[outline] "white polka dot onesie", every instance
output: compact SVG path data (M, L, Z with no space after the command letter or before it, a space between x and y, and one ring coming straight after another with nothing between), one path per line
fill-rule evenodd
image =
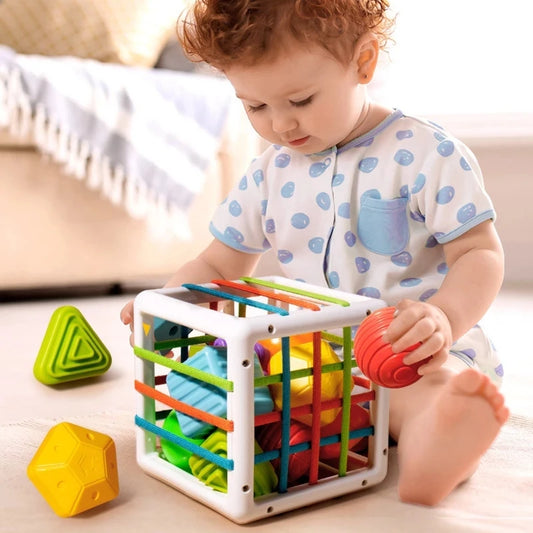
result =
M251 164L247 172L216 212L209 226L213 236L232 248L251 253L261 253L274 247L284 276L384 300L391 306L403 298L426 301L440 286L448 270L442 246L485 220L495 218L494 206L484 189L482 175L475 157L467 147L435 124L405 115L397 110L374 129L340 148L334 147L316 154L304 155L285 147L273 145ZM503 371L495 352L480 328L476 327L451 347L453 353L470 365L476 365L499 383Z

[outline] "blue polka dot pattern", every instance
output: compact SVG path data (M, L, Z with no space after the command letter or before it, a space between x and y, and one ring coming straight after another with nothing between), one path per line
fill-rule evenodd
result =
M261 204L261 208L260 211L262 216L264 216L266 213L268 204L268 200L262 200L260 206Z
M340 204L338 210L338 215L343 218L350 218L350 204L347 202Z
M328 210L329 209L331 205L331 201L330 197L327 193L323 192L322 192L318 194L316 198L316 202L319 207L324 210Z
M380 292L377 288L373 287L366 287L359 289L357 292L358 295L379 299L381 297L381 293Z
M441 274L445 275L447 274L449 269L448 268L447 264L444 262L442 263L440 263L437 267L437 271Z
M463 170L468 171L472 170L469 164L464 157L461 157L460 161L460 165Z
M332 159L328 158L323 162L316 162L311 165L309 169L309 173L310 177L316 178L324 173L330 165L331 164L331 160Z
M435 236L432 235L428 237L428 238L425 245L426 248L433 248L437 246L439 244Z
M396 133L396 137L398 140L402 140L410 138L412 138L414 134L412 130L408 129L410 130L401 130Z
M396 161L399 165L403 166L407 166L413 163L414 159L414 156L412 152L406 149L399 149L394 156L394 161Z
M356 240L356 235L351 231L347 231L344 235L344 239L346 244L350 247L352 247L355 245L357 238Z
M225 230L224 232L224 236L228 241L236 244L240 244L244 242L244 237L242 233L235 228L233 227L228 226Z
M242 213L242 208L240 204L236 201L235 200L231 202L229 206L229 210L232 215L236 217L240 216Z
M336 174L333 176L332 183L332 187L337 187L341 185L344 181L345 177L344 174Z
M367 258L361 257L356 257L355 261L356 267L358 272L362 274L367 272L370 268L371 264L369 260Z
M272 218L265 220L265 231L270 234L275 233L276 229L275 228L275 222Z
M309 240L308 245L310 251L316 254L318 254L322 253L324 245L324 239L320 237L316 237Z
M415 212L411 211L410 214L411 219L417 222L425 223L425 217L419 212Z
M437 292L437 289L430 289L425 291L424 291L420 297L419 300L423 302L427 301L430 298Z
M412 277L413 278L406 278L400 281L400 286L402 287L411 288L409 287L414 287L422 283L422 281L420 278L416 278Z
M307 227L309 225L310 221L309 216L304 213L300 212L294 214L291 219L291 225L295 228L299 229L303 229Z
M264 175L263 171L259 169L254 172L253 175L254 182L258 185L262 182L264 181Z
M291 158L289 154L283 153L276 156L275 161L275 166L279 168L283 168L287 167L290 163Z
M455 195L455 191L454 187L450 186L445 186L439 190L436 196L436 202L441 205L444 205L448 203L452 200Z
M413 259L411 254L405 251L398 254L391 256L391 262L397 266L403 267L407 267L411 264Z
M437 147L437 149L438 153L444 157L448 157L453 154L454 150L454 144L452 141L448 140L443 140Z
M378 163L378 158L374 157L368 157L366 158L365 158L360 161L358 166L361 171L365 173L370 173L377 167Z
M472 203L468 203L459 209L457 216L457 220L461 223L465 223L476 216L476 206Z
M288 250L278 250L277 254L279 262L283 264L287 264L291 262L293 259L293 254Z
M243 176L240 181L238 186L240 190L246 190L248 185L247 178L246 176Z
M292 197L295 191L295 183L292 181L290 181L285 184L284 185L281 190L281 196L284 198L288 198Z
M460 351L462 353L472 360L474 360L475 359L477 355L475 350L473 349L465 349Z
M426 177L423 173L419 173L416 178L413 186L411 190L412 195L413 194L417 194L423 189L426 182Z
M338 273L335 271L333 271L329 273L328 277L328 281L331 288L338 288L340 285L340 279Z

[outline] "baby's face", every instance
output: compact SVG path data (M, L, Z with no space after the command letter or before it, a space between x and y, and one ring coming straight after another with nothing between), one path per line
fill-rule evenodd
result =
M253 66L234 66L224 71L236 92L237 97L241 99L252 125L259 135L271 143L286 146L305 154L320 152L335 145L340 146L363 133L360 129L366 96L364 86L359 84L356 63L344 66L319 46L309 49L293 44L275 59L258 63Z

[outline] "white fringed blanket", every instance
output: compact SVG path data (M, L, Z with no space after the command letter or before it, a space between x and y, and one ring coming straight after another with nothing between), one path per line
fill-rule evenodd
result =
M195 196L204 186L206 169L216 155L227 114L234 100L229 84L223 79L202 75L111 64L71 57L53 57L21 55L4 46L0 46L0 127L8 127L11 133L22 136L33 135L36 144L42 151L64 166L67 173L85 182L89 188L99 190L113 203L124 206L134 218L145 218L158 233L169 231L183 238L188 235L187 210Z

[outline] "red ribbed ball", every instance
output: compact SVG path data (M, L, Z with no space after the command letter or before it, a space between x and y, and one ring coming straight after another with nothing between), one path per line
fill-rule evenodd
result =
M383 341L383 335L394 318L395 307L386 307L373 312L362 321L354 337L354 355L361 372L372 381L381 386L389 388L398 388L407 386L417 381L421 376L417 373L418 368L427 362L428 358L411 365L404 365L403 360L406 355L420 345L420 342L399 353L394 353L390 344Z

